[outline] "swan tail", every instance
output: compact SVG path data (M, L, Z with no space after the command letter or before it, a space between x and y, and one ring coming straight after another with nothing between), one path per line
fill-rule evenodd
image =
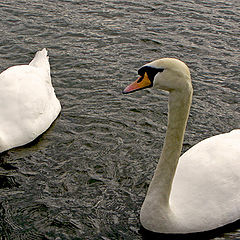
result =
M49 57L48 57L46 48L45 48L40 51L38 51L35 55L35 56L31 62L28 64L31 66L40 68L44 68L48 70L50 73L50 70Z

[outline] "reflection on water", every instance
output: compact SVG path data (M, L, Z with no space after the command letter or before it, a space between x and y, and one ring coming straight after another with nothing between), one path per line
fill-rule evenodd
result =
M50 129L33 144L9 151L2 159L18 169L8 169L0 168L0 232L3 239L143 239L139 233L139 211L161 150L166 127L167 103L167 95L157 91L147 90L128 96L122 96L121 90L136 77L137 69L147 62L162 57L176 57L186 62L191 69L194 89L194 98L184 143L184 150L207 137L239 127L240 112L239 103L239 20L240 7L238 1L167 1L160 3L153 1L75 1L65 0L44 2L19 0L15 1L8 0L0 3L0 29L1 33L0 46L1 71L10 66L28 62L37 50L47 46L49 53L54 87L63 107L61 114ZM220 239L235 239L240 237L236 231L225 235Z

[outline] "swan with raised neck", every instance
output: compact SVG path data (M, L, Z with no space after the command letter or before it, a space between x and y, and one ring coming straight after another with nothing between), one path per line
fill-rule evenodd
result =
M218 135L204 140L194 146L180 157L186 125L189 114L193 91L191 81L190 72L186 64L179 60L172 58L163 58L144 65L139 71L140 77L126 88L122 93L128 93L150 87L165 90L169 92L169 104L168 123L166 135L161 155L141 209L140 216L140 220L143 227L150 231L162 233L190 233L208 231L225 225L240 219L240 190L239 186L240 180L240 130L235 130L228 133Z

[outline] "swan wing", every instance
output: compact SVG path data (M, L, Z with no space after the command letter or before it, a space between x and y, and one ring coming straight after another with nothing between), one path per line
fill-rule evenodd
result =
M170 204L171 208L179 222L193 229L192 231L198 230L207 231L230 223L240 218L240 190L239 186L240 182L240 130L234 130L230 132L211 137L197 144L183 154L179 161L173 183L170 198Z
M0 74L0 148L0 152L17 146L23 145L33 140L47 129L58 115L61 109L60 104L55 94L51 83L49 62L46 53L46 49L38 52L29 65L12 66Z

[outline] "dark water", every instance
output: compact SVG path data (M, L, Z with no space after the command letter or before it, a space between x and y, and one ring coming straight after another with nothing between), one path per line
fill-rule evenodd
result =
M194 98L184 143L184 151L204 138L240 127L239 67L240 57L239 51L240 41L240 4L239 0L193 1L188 0L178 1L125 1L117 0L97 1L61 0L57 1L23 0L7 0L0 3L0 47L1 71L12 65L28 63L36 51L46 47L49 51L52 74L52 81L62 105L61 115L47 132L31 145L9 151L3 158L18 169L6 170L0 167L0 239L104 239L143 239L139 233L139 211L161 150L166 129L167 95L155 90L147 90L124 96L120 93L124 87L136 78L137 69L147 62L163 57L176 57L186 62L191 69L194 89ZM240 239L240 229L215 239Z

